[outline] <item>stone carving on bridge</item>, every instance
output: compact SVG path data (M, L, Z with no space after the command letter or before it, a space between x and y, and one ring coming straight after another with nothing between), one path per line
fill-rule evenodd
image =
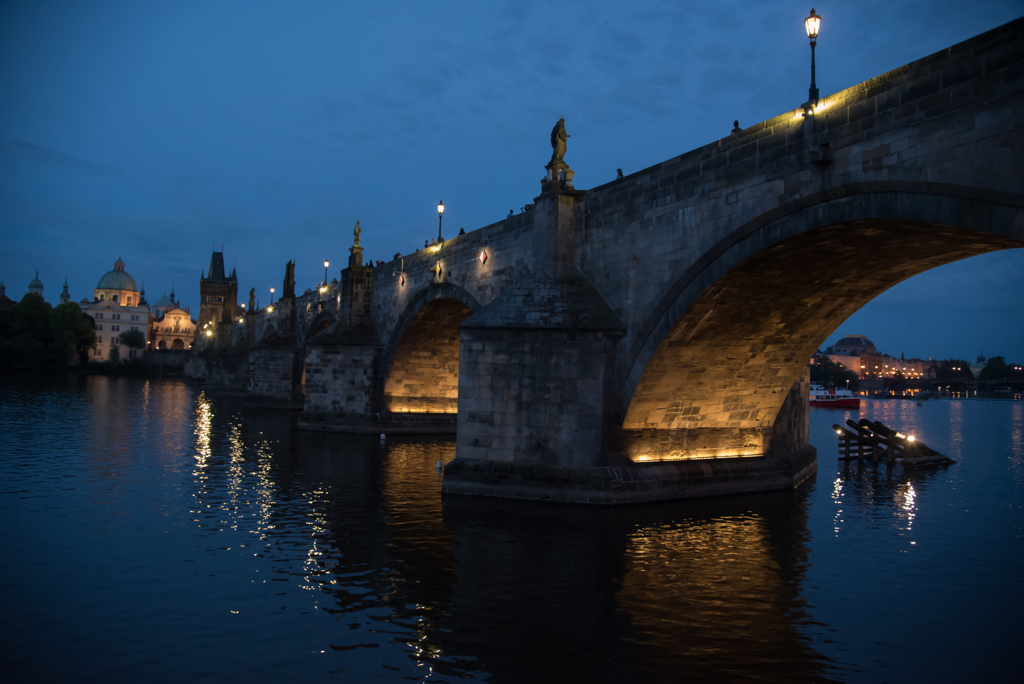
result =
M551 144L553 148L552 158L550 163L553 165L563 164L563 160L567 147L567 138L570 137L566 130L564 122L564 118L560 118L551 132Z
M248 313L255 313L255 307L256 309L255 300L255 288L251 288L249 295L248 308Z
M363 249L360 244L360 241L362 230L358 219L354 228L354 245L350 249L349 267L362 267L362 257Z
M551 161L546 165L547 174L541 182L542 186L542 192L557 192L561 190L573 190L572 182L574 171L563 161L567 148L567 140L570 135L566 132L564 118L560 118L551 132L550 139L553 150Z
M294 270L295 265L293 261L289 261L286 266L286 272L283 285L283 291L282 298L295 298L294 289L295 285Z

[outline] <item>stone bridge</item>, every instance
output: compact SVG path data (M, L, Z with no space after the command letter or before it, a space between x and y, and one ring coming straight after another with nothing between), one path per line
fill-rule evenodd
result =
M630 502L794 486L816 468L816 454L807 439L807 360L842 322L884 290L925 270L982 253L1024 246L1024 20L1019 20L821 100L812 110L798 109L610 183L586 191L573 188L571 168L549 168L532 209L374 269L363 266L358 247L337 284L303 297L289 298L241 323L222 324L217 339L190 364L192 375L265 401L284 401L301 408L300 427L346 431L455 431L458 457L444 471L445 492L604 503Z

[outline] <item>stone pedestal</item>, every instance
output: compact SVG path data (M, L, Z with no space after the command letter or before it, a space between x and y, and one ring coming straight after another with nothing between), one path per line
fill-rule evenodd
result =
M545 178L541 180L542 194L553 192L560 192L573 191L574 187L572 183L574 172L569 165L563 161L550 163L545 166L546 172Z

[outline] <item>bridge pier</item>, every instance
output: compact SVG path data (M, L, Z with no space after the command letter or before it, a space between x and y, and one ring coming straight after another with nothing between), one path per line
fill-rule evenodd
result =
M297 425L302 429L329 430L371 434L380 432L379 422L376 418L379 408L375 399L380 381L379 376L380 358L383 345L371 319L366 319L354 328L346 330L341 321L307 342L305 360L305 403Z
M279 330L271 333L250 348L248 358L250 395L245 403L250 406L287 408L295 410L303 408L303 380L304 364L303 351L295 335L295 295L282 297L275 306L279 309Z
M787 397L773 425L766 430L723 432L713 435L697 430L645 431L641 434L626 434L609 427L607 392L601 392L598 384L583 381L567 412L556 403L566 397L552 394L552 388L565 385L566 375L572 376L572 364L559 361L554 355L543 360L565 368L552 370L540 385L549 391L547 405L537 406L537 395L522 391L524 385L539 385L522 377L519 389L506 387L514 378L504 380L494 361L511 364L514 345L495 340L485 343L478 333L469 343L473 351L463 352L467 372L484 365L479 360L490 360L491 388L473 388L469 376L465 385L471 396L464 415L461 407L455 460L445 466L443 493L603 505L627 504L794 488L817 471L816 449L809 444L808 397L810 371L804 370ZM672 459L673 447L692 440L718 451L717 457ZM521 347L533 346L528 340L535 336L518 334ZM576 425L594 426L579 437ZM498 397L510 395L521 399L502 402ZM541 425L540 438L532 426L535 420ZM638 445L643 445L643 456L633 449ZM753 452L754 444L761 444L761 451ZM586 335L592 345L597 335ZM522 398L533 396L533 405ZM745 457L729 455L746 451Z

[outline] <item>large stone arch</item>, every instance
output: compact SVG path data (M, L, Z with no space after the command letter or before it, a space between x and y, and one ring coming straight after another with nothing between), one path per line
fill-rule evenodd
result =
M448 283L430 285L415 296L406 307L388 338L381 358L383 403L385 410L395 413L443 413L452 414L457 413L459 349L459 324L482 307L476 299L462 288Z
M996 250L1024 247L1024 196L930 183L864 183L823 191L748 221L708 250L705 256L664 289L631 348L622 357L619 398L625 453L635 460L765 454L774 421L789 391L812 354L843 321L876 296L905 279L939 265Z

